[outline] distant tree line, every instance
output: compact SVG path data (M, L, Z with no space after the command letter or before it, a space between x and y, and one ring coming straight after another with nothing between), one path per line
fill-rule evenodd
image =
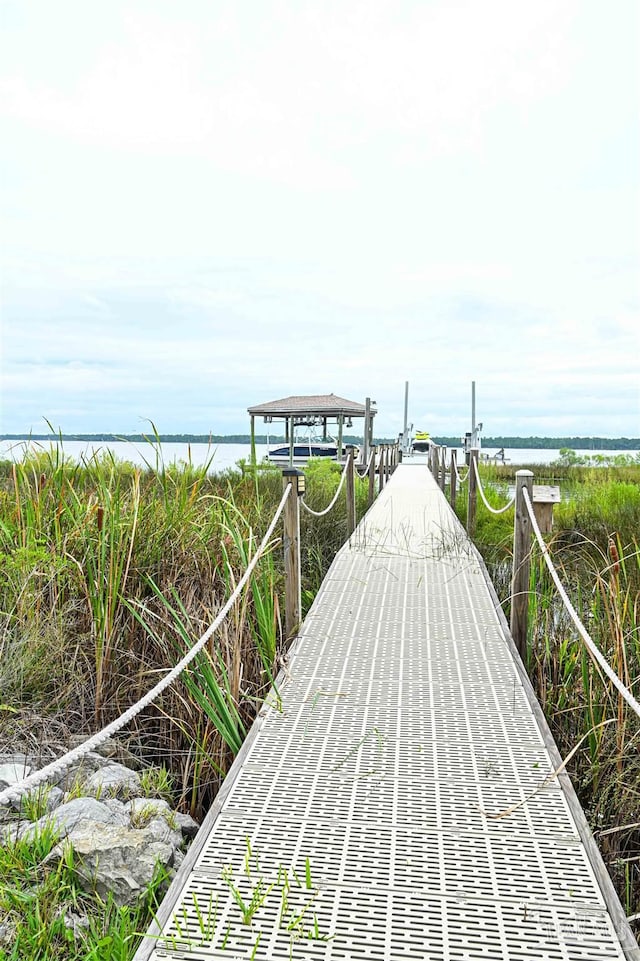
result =
M482 438L482 446L493 448L552 449L569 448L575 450L640 450L640 438L619 437L615 438L587 437L494 436ZM120 441L136 443L152 442L157 439L155 434L125 434L103 433L79 434L0 434L0 440L11 441L29 440L49 441L114 442ZM185 434L159 434L159 440L164 443L250 444L250 434ZM448 436L434 435L433 440L438 444L453 447L461 446L460 436ZM268 435L262 434L255 437L257 444L285 442L284 435ZM362 435L343 435L343 443L362 443ZM374 438L374 444L394 443L397 437Z

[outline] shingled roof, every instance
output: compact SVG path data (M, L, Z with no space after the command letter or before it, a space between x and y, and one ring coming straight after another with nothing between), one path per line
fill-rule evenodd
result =
M292 396L253 406L248 409L249 414L253 416L286 417L312 416L319 417L337 417L341 414L347 417L365 417L365 405L360 403L343 398L332 393L327 395ZM373 407L370 414L375 414Z

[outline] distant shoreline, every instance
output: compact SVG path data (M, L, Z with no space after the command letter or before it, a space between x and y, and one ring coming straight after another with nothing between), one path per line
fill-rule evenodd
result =
M162 443L192 443L216 445L225 444L251 444L250 434L217 435L211 434L161 434L157 435L100 433L82 434L33 434L0 434L0 441L50 441L111 442L152 443L158 440ZM528 449L552 449L569 448L575 450L640 450L640 438L568 437L542 437L498 436L482 438L482 447L487 448ZM433 435L434 442L451 447L461 447L460 437ZM255 435L256 445L284 441L284 435ZM345 443L361 443L363 438L353 435L344 435ZM374 443L395 443L395 438L375 438Z

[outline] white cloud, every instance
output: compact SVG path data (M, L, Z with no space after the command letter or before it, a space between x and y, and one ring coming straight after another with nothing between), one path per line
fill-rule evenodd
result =
M551 425L564 419L591 428L596 419L637 436L638 276L638 93L634 85L636 0L620 0L615 18L598 3L437 0L433 2L335 0L230 4L115 1L102 5L9 0L1 98L5 137L3 200L6 211L3 324L3 426L31 424L49 410L63 411L77 425L136 430L139 415L212 429L236 409L241 430L247 404L295 392L331 391L358 398L377 394L383 430L398 427L405 379L411 380L414 404L434 431L455 432L468 411L469 381L478 380L486 425Z

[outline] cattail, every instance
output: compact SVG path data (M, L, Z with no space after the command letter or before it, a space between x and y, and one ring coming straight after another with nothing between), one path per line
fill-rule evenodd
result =
M103 528L104 518L104 507L98 504L97 511L97 523L98 531L101 532Z
M620 571L620 558L616 543L612 537L609 537L608 546L609 557L611 562L611 572L617 577Z

